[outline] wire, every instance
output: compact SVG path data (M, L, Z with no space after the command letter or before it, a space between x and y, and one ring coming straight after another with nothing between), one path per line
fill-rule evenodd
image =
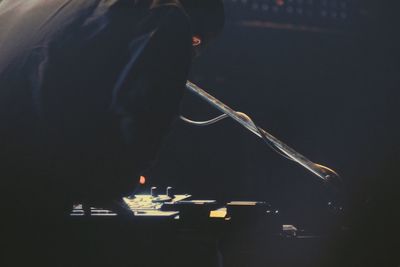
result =
M187 118L181 115L180 118L180 119L189 124L197 126L208 126L216 123L230 116L226 115L228 114L223 114L219 116L209 120L205 121L195 121Z
M281 151L274 143L269 140L263 130L254 123L250 116L242 112L236 111L235 110L236 114L237 114L243 117L249 122L252 124L252 125L257 131L264 142L275 152L281 156L291 161L292 161L296 162Z
M263 141L275 152L281 156L291 161L296 162L296 161L289 157L287 155L280 151L280 149L275 146L270 140L268 140L263 131L258 127L257 126L257 130L260 134Z
M281 152L279 148L274 145L266 136L262 129L257 126L251 118L251 117L246 114L242 112L235 112L240 116L244 117L250 122L260 135L263 141L275 152L281 156L291 161L292 161L296 162L291 158L289 157L285 154ZM180 119L189 124L196 126L208 126L216 123L228 117L230 117L226 114L222 114L222 115L206 121L195 121L187 118L181 115Z

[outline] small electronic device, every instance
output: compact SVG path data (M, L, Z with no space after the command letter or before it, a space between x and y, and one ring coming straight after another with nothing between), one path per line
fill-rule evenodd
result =
M192 196L187 194L177 195L173 194L173 188L171 187L166 188L165 194L158 194L158 187L151 187L150 194L139 194L128 197L123 198L124 203L128 206L131 211L133 212L134 216L143 217L149 216L150 217L156 216L161 217L173 217L179 214L179 211L173 210L163 210L162 207L167 203L177 203L182 201L191 197Z

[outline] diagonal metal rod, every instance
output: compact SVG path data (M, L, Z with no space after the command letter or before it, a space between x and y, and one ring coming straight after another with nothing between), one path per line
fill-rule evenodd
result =
M319 164L313 162L290 147L263 129L259 127L246 115L240 112L234 110L202 89L198 86L188 80L185 87L193 93L197 95L217 109L226 114L234 120L259 137L268 140L272 146L273 146L291 160L297 163L327 183L332 183L336 184L341 180L339 175L334 170Z

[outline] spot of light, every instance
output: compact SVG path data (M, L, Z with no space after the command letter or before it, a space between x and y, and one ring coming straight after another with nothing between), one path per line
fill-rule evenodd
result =
M144 176L140 176L139 182L142 186L143 185L146 183L146 177Z
M285 4L284 0L276 0L276 5L281 6L283 6Z

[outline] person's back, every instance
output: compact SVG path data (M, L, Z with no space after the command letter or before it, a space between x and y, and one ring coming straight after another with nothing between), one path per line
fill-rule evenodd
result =
M7 234L3 240L11 251L8 265L25 259L12 254L37 247L29 254L44 257L41 241L48 250L52 242L39 239L54 238L57 229L51 230L51 225L62 223L62 217L73 201L107 202L127 194L134 188L139 173L153 160L160 143L177 111L192 56L190 24L187 17L175 1L165 1L159 5L157 1L97 0L63 0L41 1L5 0L0 3L0 150L1 203Z
M2 177L31 174L36 180L30 185L28 179L17 185L19 189L28 188L29 192L38 196L63 198L66 192L69 198L87 198L112 199L132 190L139 172L144 169L154 157L158 146L172 119L178 113L178 106L191 58L191 33L188 19L173 0L158 6L152 1L61 0L42 1L5 0L0 5L0 136L2 151ZM47 180L38 187L42 178Z
M216 24L219 31L223 24L222 1L185 0L1 0L0 5L0 191L1 211L3 216L2 251L8 253L8 257L1 257L0 266L19 266L24 263L43 266L57 266L49 256L46 264L46 253L61 251L53 242L63 247L66 235L58 236L65 224L64 216L73 202L108 203L130 193L133 189L140 173L150 166L172 121L176 117L193 54L192 41L193 35L204 30L204 37L213 35ZM216 23L205 16L207 10L214 10L217 18ZM205 2L211 3L212 8L204 8ZM187 6L194 7L189 15Z

